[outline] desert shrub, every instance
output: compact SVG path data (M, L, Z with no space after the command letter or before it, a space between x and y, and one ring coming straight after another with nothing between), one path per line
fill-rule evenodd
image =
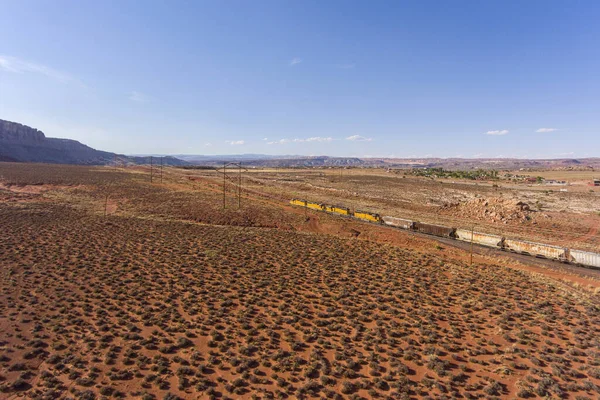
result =
M342 383L341 392L344 394L349 394L353 393L356 389L355 385L351 382L347 381L345 381Z
M587 371L587 372L589 376L596 379L600 379L600 368L592 368Z

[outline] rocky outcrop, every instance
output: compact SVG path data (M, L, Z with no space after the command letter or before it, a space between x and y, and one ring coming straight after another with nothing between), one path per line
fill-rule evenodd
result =
M113 163L116 156L120 162L135 164L147 163L146 158L126 156L94 149L75 140L54 138L47 138L42 131L27 126L22 124L8 121L0 120L0 161L13 161L93 165L104 165ZM167 165L186 165L187 163L172 157L166 157L163 161Z
M442 214L465 219L475 219L498 223L521 222L530 219L532 215L532 211L527 203L516 200L500 198L491 198L487 199L481 198L477 198L465 202L445 204L439 209Z
M113 153L95 150L75 140L51 138L47 138L42 131L22 124L3 120L0 120L0 156L24 162L39 162L73 164L97 164L99 165L109 163L114 157Z
M0 142L3 143L28 144L42 144L46 138L45 137L44 133L38 130L18 123L2 120L0 120Z

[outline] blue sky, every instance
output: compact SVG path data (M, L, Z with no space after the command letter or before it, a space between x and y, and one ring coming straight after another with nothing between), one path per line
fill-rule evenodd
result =
M435 157L600 157L600 2L596 1L293 1L120 1L116 2L0 0L0 118L20 122L43 130L47 136L73 138L96 148L130 154L225 154L250 153L352 156Z

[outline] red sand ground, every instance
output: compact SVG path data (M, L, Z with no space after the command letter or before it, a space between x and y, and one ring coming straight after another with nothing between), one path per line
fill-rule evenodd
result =
M247 398L502 398L527 397L597 398L600 393L599 343L600 313L595 279L516 263L509 258L477 255L471 268L466 251L400 231L314 212L307 214L272 197L248 194L242 210L219 210L220 193L182 182L174 172L163 185L150 185L137 174L116 173L110 187L111 213L103 218L106 172L92 168L64 169L56 188L33 195L0 190L0 259L2 267L0 322L0 395L10 398ZM19 182L57 180L55 171L24 165L21 170L2 171L2 175Z

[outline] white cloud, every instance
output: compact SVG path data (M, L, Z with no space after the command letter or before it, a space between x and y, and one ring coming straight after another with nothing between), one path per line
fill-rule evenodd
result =
M245 141L244 140L240 140L234 141L229 140L225 141L225 142L231 145L244 145L245 143Z
M128 98L132 101L140 103L145 103L149 102L153 100L152 97L149 96L137 91L133 91L129 94Z
M213 145L210 143L205 143L204 147L205 146L206 147L210 147Z
M509 131L507 130L491 130L484 133L487 135L505 135L509 133Z
M282 139L275 141L271 141L266 144L273 145L289 143L291 141L288 139Z
M290 66L294 66L303 62L303 60L301 58L295 57L289 63Z
M311 137L309 138L304 138L286 139L282 139L268 142L267 144L272 145L284 144L289 143L295 143L326 142L330 142L334 140L333 138L329 137Z
M8 72L21 74L26 73L33 73L42 75L65 84L74 84L85 88L85 86L82 82L66 73L58 71L44 65L30 62L15 57L0 55L0 70L4 70Z
M555 128L541 128L534 131L537 133L548 133L553 132L559 130Z
M354 135L347 137L346 140L355 141L372 141L372 138L368 138L358 135Z
M261 139L264 141L268 141L268 138L264 137L266 138Z
M333 141L333 138L329 137L309 137L311 138L303 139L305 140L300 139L297 141L314 142L329 142ZM295 140L296 142L296 139Z

